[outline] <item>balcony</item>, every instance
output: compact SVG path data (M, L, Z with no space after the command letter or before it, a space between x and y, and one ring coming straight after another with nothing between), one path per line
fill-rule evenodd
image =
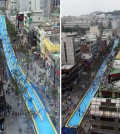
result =
M95 120L91 120L91 124L93 125L100 126L107 126L116 128L120 128L120 126L119 122L115 121L101 121ZM114 119L114 118L113 117L113 119Z

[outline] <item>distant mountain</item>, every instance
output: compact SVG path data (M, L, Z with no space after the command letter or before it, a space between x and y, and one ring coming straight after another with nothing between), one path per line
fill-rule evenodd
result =
M113 10L115 11L108 12L96 11L92 12L92 13L89 14L91 15L99 15L105 13L107 16L107 14L116 15L120 15L120 10Z
M119 15L120 15L120 10L116 10L111 12L106 12L106 14Z
M89 14L92 15L96 15L104 13L105 12L99 11L95 11Z

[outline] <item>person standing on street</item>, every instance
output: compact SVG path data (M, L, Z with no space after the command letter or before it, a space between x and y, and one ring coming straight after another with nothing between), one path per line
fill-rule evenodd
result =
M78 116L80 116L80 107L78 110Z

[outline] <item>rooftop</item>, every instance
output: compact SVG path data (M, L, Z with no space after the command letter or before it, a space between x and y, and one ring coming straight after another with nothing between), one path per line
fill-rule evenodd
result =
M118 88L116 89L120 90L120 81L116 81L115 83L114 81L114 88Z
M115 60L113 61L117 63L120 64L120 60L116 60L118 59Z
M75 36L79 34L76 32L70 32L72 33L68 33L67 36Z
M54 28L51 26L41 26L41 27L44 31L51 31L53 33L59 33L60 32L60 28L59 27L55 28ZM40 28L40 26L38 26L39 28Z
M111 74L115 74L120 73L120 69L112 68L111 72L109 73Z
M55 52L54 54L53 52L54 57L59 58L60 58L60 53L59 52Z
M58 12L53 12L55 13L51 13L51 16L60 16L60 13Z
M120 52L119 52L116 57L116 59L120 59Z
M64 65L60 68L63 69L69 69L73 67L75 65Z
M119 86L120 88L120 81L116 81L118 82L114 82L114 84L113 88L111 84L108 84L104 86L100 85L99 87L99 91L104 91L115 92L119 92L120 90ZM98 94L97 93L97 95L98 95Z

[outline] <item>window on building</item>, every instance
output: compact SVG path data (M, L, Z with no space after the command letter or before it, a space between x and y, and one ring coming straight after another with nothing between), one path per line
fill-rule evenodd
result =
M107 104L108 103L111 103L111 99L106 99Z
M76 54L80 53L80 49L76 51Z
M119 98L120 94L120 93L115 93L115 98Z
M114 121L114 118L101 117L100 120L103 121Z
M113 130L113 127L107 126L100 126L100 129L104 129Z
M101 106L100 105L99 110L103 111L107 111L108 109L109 108L105 106Z
M39 44L40 42L40 40L37 36L36 40Z
M96 119L96 116L92 116L92 119Z
M66 42L64 42L64 46L65 54L65 61L67 62L68 61L67 58L67 53L66 46Z
M105 92L102 92L103 99L104 98L111 98L112 96L112 92L110 93L106 92L108 93Z
M97 128L97 125L92 125L93 128Z
M108 110L108 111L117 112L117 108L113 107L109 107Z

